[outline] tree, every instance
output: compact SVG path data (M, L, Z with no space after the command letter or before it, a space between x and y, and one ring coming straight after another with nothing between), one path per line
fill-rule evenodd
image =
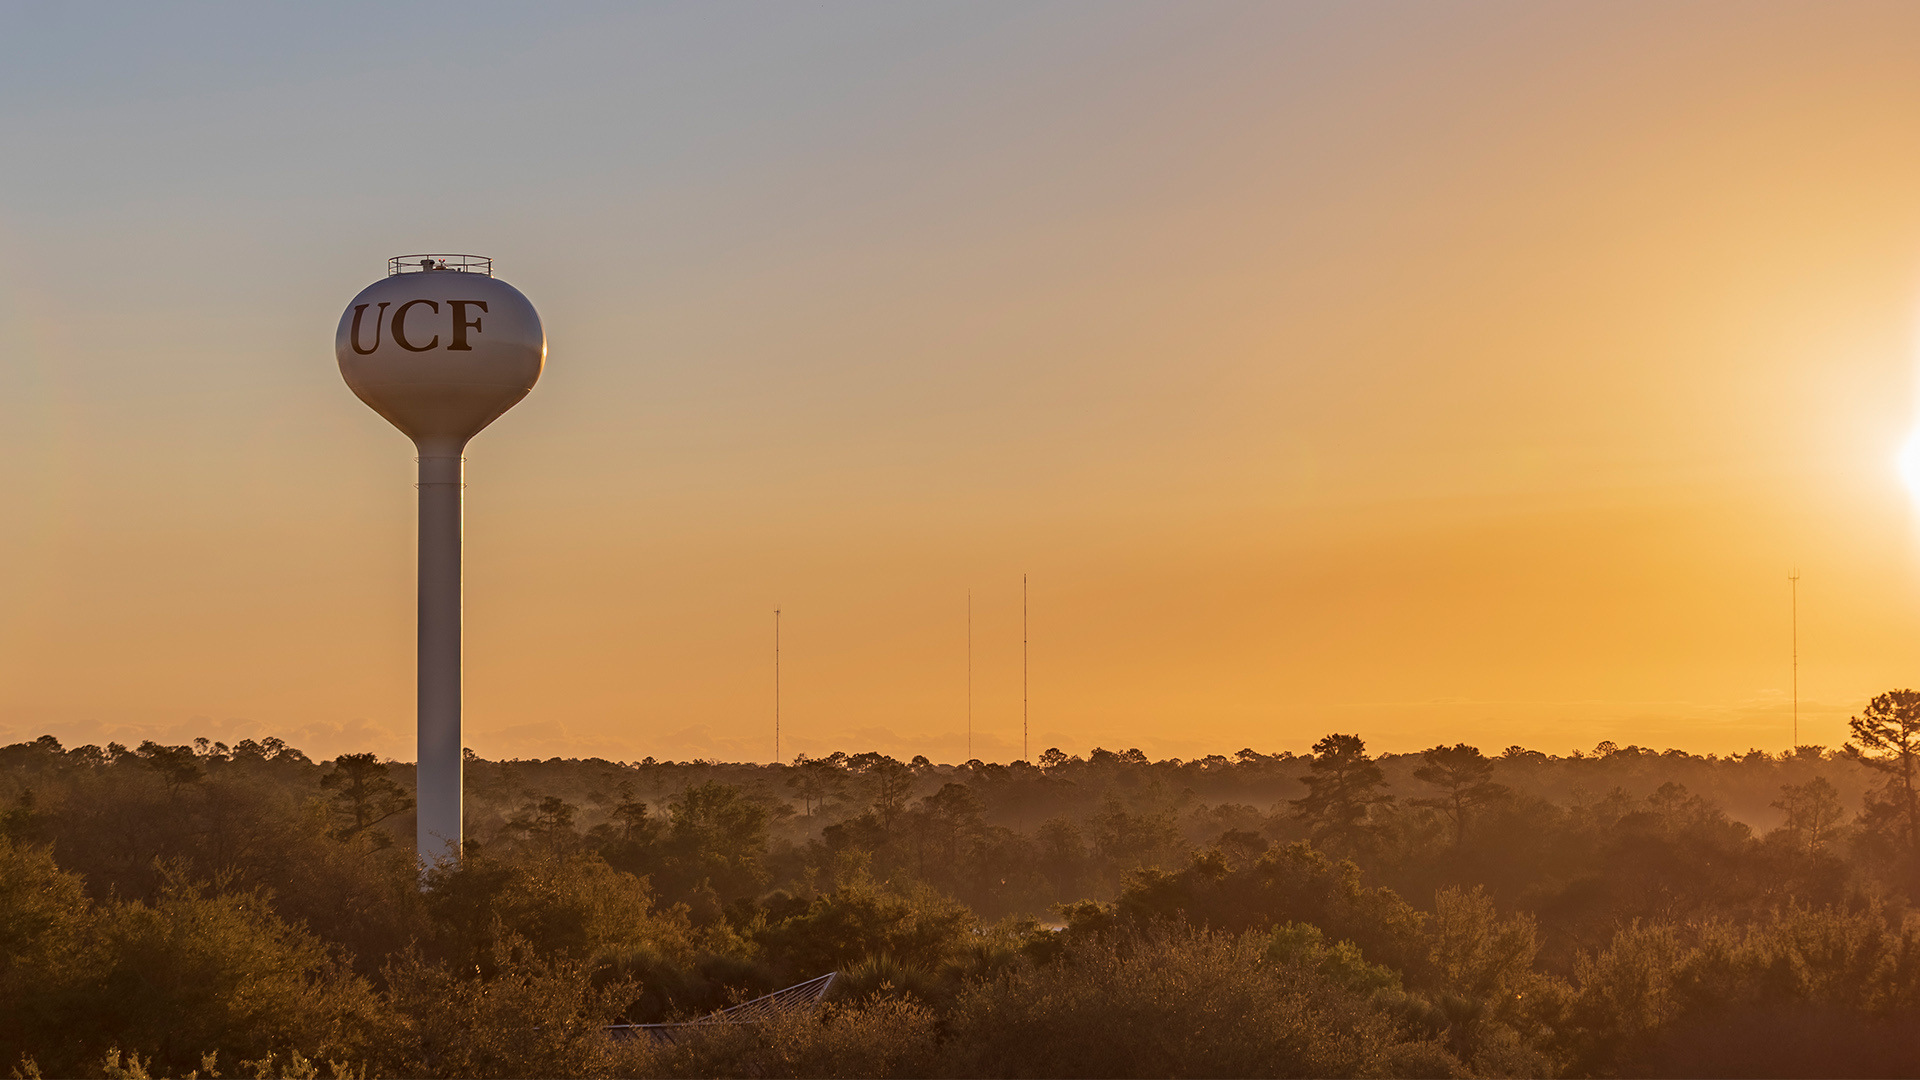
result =
M679 799L669 804L670 825L666 842L670 875L681 887L697 887L704 883L726 901L754 894L765 885L767 876L763 867L768 841L768 810L748 797L740 788L712 781L687 788Z
M1384 1001L1334 984L1319 972L1269 960L1265 934L1231 935L1177 925L1150 927L1092 940L1068 941L1056 963L1018 967L966 986L948 1018L950 1057L944 1076L1419 1076L1468 1075L1459 1062L1402 1028Z
M789 771L786 782L803 800L806 816L811 817L814 808L839 792L844 783L844 772L837 758L844 760L843 755L836 755L832 758L810 758L803 753L796 757L793 768Z
M203 777L197 756L190 746L165 746L148 739L142 743L137 753L147 766L159 774L165 784L169 794L173 794L182 786L200 781Z
M1861 715L1849 719L1854 742L1847 743L1845 753L1889 777L1880 791L1870 795L1862 821L1879 831L1892 833L1902 849L1912 854L1920 837L1920 792L1916 792L1916 771L1920 769L1920 692L1907 689L1890 691L1873 698Z
M558 855L562 833L571 838L573 834L572 825L578 807L556 796L545 796L536 803L531 801L513 818L506 823L508 828L529 834L538 833L545 837L549 855ZM644 817L644 806L641 811Z
M1296 816L1310 824L1312 837L1317 845L1350 849L1360 846L1367 831L1367 820L1373 807L1390 803L1393 797L1377 793L1386 781L1379 765L1365 753L1364 741L1357 735L1330 734L1313 745L1308 775L1301 779L1308 789L1306 797L1290 801Z
M890 832L894 820L902 810L918 779L909 767L890 757L874 753L856 755L850 760L861 773L868 787L873 809L883 828Z
M1794 839L1795 847L1811 855L1820 854L1844 812L1836 788L1825 777L1817 776L1803 784L1782 786L1780 799L1773 802L1772 806L1785 812L1786 820L1783 826Z
M647 804L634 798L631 782L623 781L618 789L623 799L616 804L611 812L613 820L619 823L622 830L621 839L629 843L649 843L659 831L659 822L649 817Z
M1448 887L1435 895L1434 909L1423 930L1429 941L1432 976L1444 990L1462 997L1496 1000L1510 995L1514 985L1529 981L1538 947L1533 917L1523 914L1506 921L1499 920L1493 903L1480 886L1469 890Z
M1411 804L1440 810L1452 824L1456 849L1463 843L1469 812L1473 809L1506 796L1510 789L1491 780L1493 765L1478 748L1462 743L1450 747L1442 745L1421 752L1424 764L1413 772L1417 779L1441 789L1443 793L1436 797L1411 800Z
M980 829L984 805L971 788L963 784L947 783L937 792L922 799L921 805L932 831L939 839L942 854L950 868L955 866L959 857L959 844L962 837Z
M501 946L517 939L541 955L583 957L627 955L648 950L671 953L683 947L685 914L653 911L650 883L590 855L564 855L560 858L505 861L480 853L454 863L442 863L428 868L423 899L437 931L433 950L458 970L471 971L478 967L491 976Z
M87 898L81 878L58 868L49 849L18 845L0 835L0 1061L12 1064L27 1052L36 1055L47 1069L70 1069L74 1056L48 1052L54 1041L45 1036L60 1032L87 1004L84 988L98 983L106 957L99 941L99 916Z
M1115 904L1117 916L1137 927L1156 922L1184 921L1192 925L1233 932L1264 931L1279 923L1292 922L1311 924L1335 938L1353 941L1371 961L1411 970L1423 963L1427 950L1421 935L1422 915L1389 888L1365 885L1359 867L1349 859L1337 859L1303 841L1271 849L1255 861L1234 868L1217 849L1196 853L1184 868L1176 870L1149 869L1129 875Z
M1067 817L1057 817L1042 823L1037 833L1041 870L1053 887L1056 898L1066 900L1076 896L1086 861L1086 845L1080 829Z
M924 885L904 890L885 889L862 873L812 902L802 911L755 934L772 964L791 976L843 969L866 956L886 955L903 964L932 972L958 958L979 936L978 921L964 905Z
M1172 865L1185 860L1186 847L1173 810L1144 808L1130 811L1127 804L1109 791L1101 810L1089 819L1094 847L1101 859L1114 870L1130 870L1142 867Z
M639 988L634 982L595 971L592 962L563 954L547 956L510 937L488 954L495 977L480 981L410 954L384 971L388 1002L406 1021L382 1047L376 1075L425 1076L587 1076L636 1075L622 1070L622 1053L634 1050L606 1037L605 1026L618 1019L622 1005L636 997Z
M413 808L415 803L388 775L388 766L371 753L341 755L335 759L334 769L320 780L321 789L334 792L332 810L344 820L332 833L339 839L350 840L385 820ZM385 847L393 841L383 833L375 833L373 838L377 847Z
M347 970L324 941L275 915L263 891L238 892L190 882L179 864L161 866L162 886L152 904L135 901L93 908L50 862L32 851L0 849L0 916L27 918L21 928L34 935L31 951L0 956L0 972L22 958L28 965L16 975L34 979L23 1001L0 1000L0 1036L16 1054L28 1045L39 1066L54 1075L83 1075L81 1061L97 1061L111 1046L150 1059L158 1075L177 1075L200 1064L209 1049L242 1061L292 1049L313 1060L364 1060L381 1025L377 1000L367 981ZM34 892L51 891L22 909L15 878Z

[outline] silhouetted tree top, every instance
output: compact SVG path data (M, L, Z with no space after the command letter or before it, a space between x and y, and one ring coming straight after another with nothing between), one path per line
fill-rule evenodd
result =
M341 839L352 839L364 835L373 835L382 847L391 843L391 835L384 833L369 834L368 830L381 822L412 809L415 802L388 775L388 766L371 753L342 754L333 761L333 768L319 780L321 789L334 792L332 803L334 811L341 820L334 833Z
M1469 817L1476 809L1509 796L1510 789L1491 780L1494 765L1478 748L1462 743L1451 746L1437 746L1422 752L1422 765L1413 771L1414 778L1442 790L1442 795L1412 800L1413 805L1434 808L1446 816L1452 827L1456 848L1464 843Z
M1364 845L1372 809L1392 802L1394 797L1381 792L1386 777L1379 764L1366 754L1364 741L1357 735L1331 734L1315 743L1308 773L1302 780L1309 794L1291 802L1295 815L1308 824L1315 843L1348 853Z

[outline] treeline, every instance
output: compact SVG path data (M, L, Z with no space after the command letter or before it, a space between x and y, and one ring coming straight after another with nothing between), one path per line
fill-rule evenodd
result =
M0 749L0 1064L23 1076L1034 1075L1900 1075L1920 1068L1920 804L1920 693L1897 690L1866 705L1846 746L1719 757L1606 745L1570 756L1444 744L1413 755L1371 755L1358 735L1329 734L1306 755L1256 753L1153 762L1137 751L1046 752L1037 763L947 765L864 752L775 764L467 760L467 853L422 875L412 850L412 767L356 753L319 763L278 741L65 748L52 736ZM709 1027L668 1042L612 1039L606 1025L692 1018L831 970L843 973L825 1010L753 1026Z

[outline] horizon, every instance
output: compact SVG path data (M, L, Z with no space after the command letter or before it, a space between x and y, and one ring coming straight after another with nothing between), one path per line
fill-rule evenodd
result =
M690 758L685 760L604 758L597 755L489 758L466 748L472 760L503 764L537 764L559 762L598 762L621 767L710 765L747 768L791 768L805 762L846 759L866 754L877 754L897 763L942 770L963 770L971 767L1004 768L1022 765L1044 770L1055 765L1095 763L1108 757L1118 762L1162 766L1206 765L1215 762L1237 763L1250 753L1254 759L1283 762L1307 762L1316 755L1283 749L1264 751L1251 747L1188 758L1151 758L1137 747L1089 747L1083 752L1050 745L1028 760L1016 757L1005 760L933 760L919 754L903 762L879 750L860 751L846 746L818 756L802 752L787 760ZM1598 761L1613 757L1680 759L1710 762L1730 762L1758 759L1774 762L1852 760L1857 747L1850 741L1834 746L1802 744L1793 750L1770 751L1756 747L1724 754L1633 744L1620 745L1605 739L1590 750L1575 748L1562 753L1516 744L1498 748L1475 747L1493 761L1536 758L1547 762ZM335 758L309 755L297 745L274 736L244 739L234 745L202 736L171 746L152 741L162 750L187 750L201 757L227 758L250 752L274 756L287 752L318 765L327 765ZM42 745L51 738L60 752L99 751L106 755L143 753L145 748L115 742L66 745L50 732L12 746ZM1369 747L1371 758L1382 762L1418 758L1428 750L1444 750L1447 743L1406 752ZM375 755L382 764L412 767L418 763L413 759ZM1324 737L1348 734L1366 740L1362 733L1327 733ZM1060 758L1050 763L1046 757L1056 754Z

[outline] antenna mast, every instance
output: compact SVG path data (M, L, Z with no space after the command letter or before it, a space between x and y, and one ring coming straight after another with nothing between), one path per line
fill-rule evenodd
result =
M775 728L775 749L774 764L779 764L781 760L780 740L780 610L777 606L775 613L774 667L775 685L775 708L774 712Z
M967 629L966 644L967 668L966 720L967 726L967 760L974 760L973 745L972 640L971 593L970 587L966 594L966 625Z
M1028 576L1023 573L1022 587L1023 615L1023 651L1022 655L1023 663L1023 760L1030 761L1028 710L1028 688L1029 678L1028 647L1029 643L1028 624Z
M1797 566L1789 576L1791 587L1792 667L1793 735L1792 751L1796 752L1799 745L1798 732L1797 675L1797 584L1800 576Z

